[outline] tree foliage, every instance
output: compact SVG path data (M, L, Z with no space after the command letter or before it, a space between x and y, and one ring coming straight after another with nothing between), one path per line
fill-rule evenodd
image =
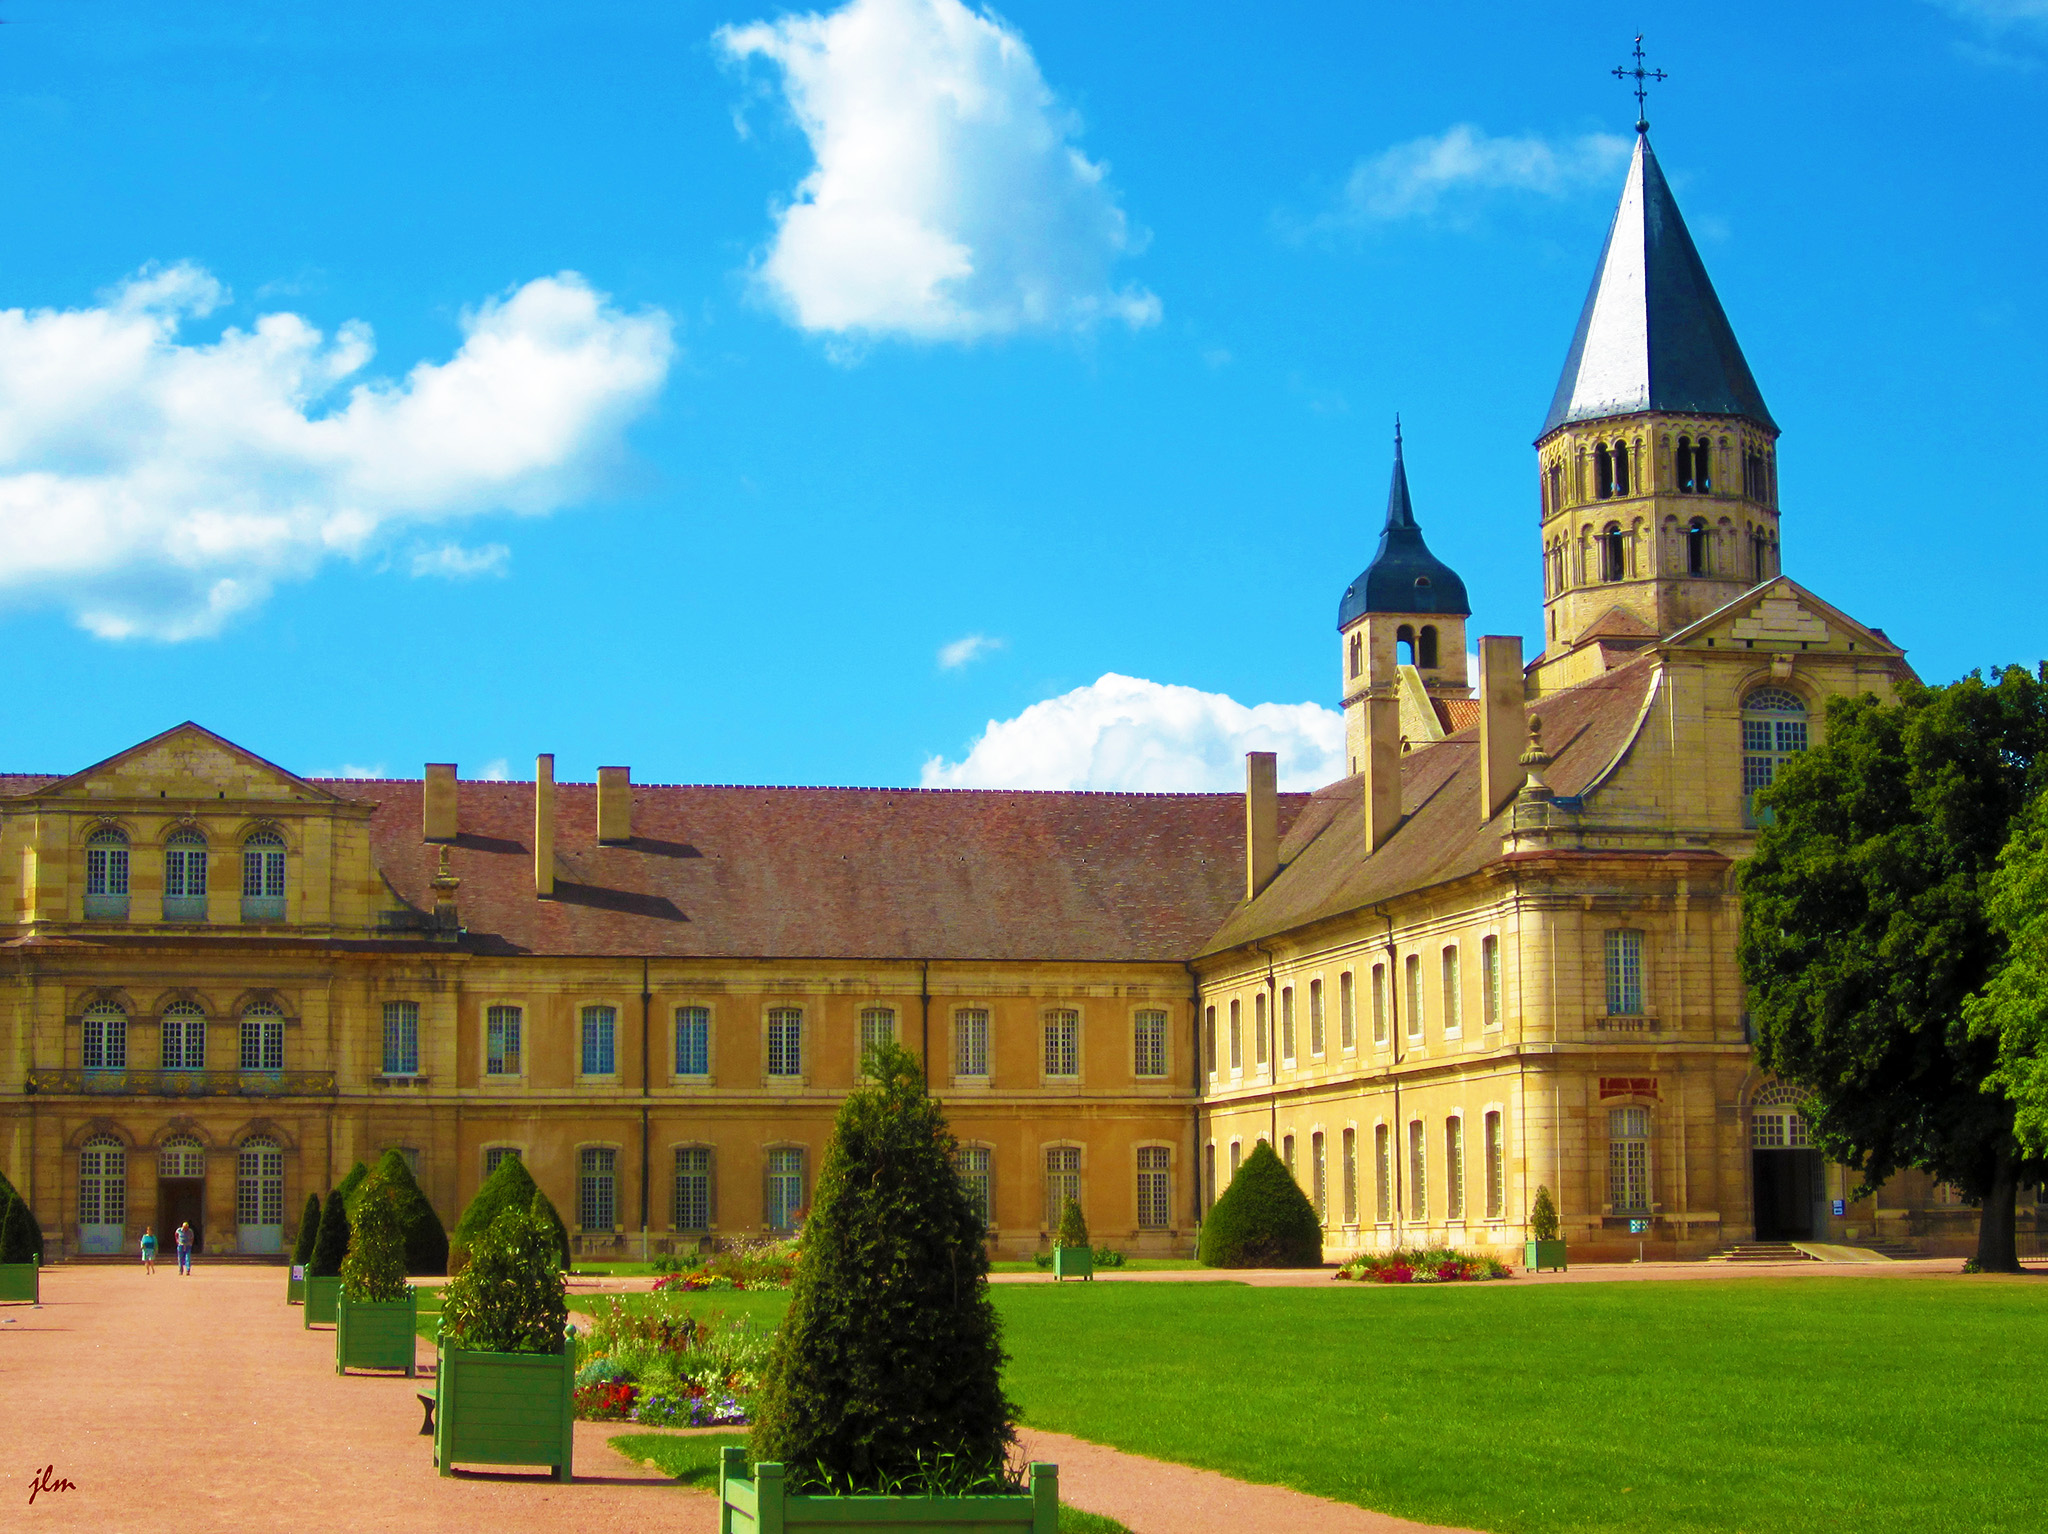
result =
M2015 1104L2015 1134L2025 1156L2048 1159L2048 791L2035 798L2009 840L1990 883L1987 911L1994 929L2007 943L2005 960L1982 991L1965 1003L1972 1034L1996 1044L1999 1056L1990 1082Z
M959 1490L1007 1481L1014 1409L1002 1393L1000 1324L988 1295L985 1227L955 1168L956 1145L939 1103L928 1094L915 1055L889 1044L869 1056L867 1081L841 1105L819 1177L788 1309L765 1372L751 1444L753 1458L784 1462L799 1485L839 1492Z
M347 1205L349 1196L368 1175L367 1168L359 1161L330 1194L321 1210L320 1221L306 1275L309 1279L338 1277L350 1244L351 1228Z
M1197 1260L1209 1267L1317 1267L1322 1263L1322 1231L1312 1204L1269 1144L1261 1140L1254 1145L1202 1223Z
M30 1206L11 1186L0 1187L0 1263L15 1264L41 1261L43 1247L42 1232Z
M1540 1185L1530 1212L1528 1226L1530 1238L1540 1241L1555 1241L1559 1238L1560 1222L1555 1203L1547 1185Z
M321 1215L321 1204L317 1194L310 1192L298 1226L291 1262L293 1266L302 1268L311 1261L317 1239Z
M2048 675L2015 667L1933 688L1906 681L1892 704L1869 696L1829 700L1824 741L1788 763L1762 798L1770 818L1742 875L1740 962L1750 993L1759 1065L1803 1089L1815 1144L1875 1188L1902 1167L1920 1167L1983 1201L1978 1263L2002 1271L2017 1267L2012 1228L2017 1185L2038 1170L2014 1141L2013 1104L1990 1081L1998 1059L1995 1041L1972 1035L1963 1006L1997 972L2006 944L1985 910L1989 881L2017 817L2048 779Z
M1058 1248L1091 1248L1091 1241L1089 1230L1079 1204L1075 1199L1069 1197L1063 1200L1057 1232L1053 1245Z
M564 1345L567 1320L566 1280L553 1227L540 1211L531 1206L507 1208L468 1242L466 1263L444 1289L442 1335L450 1346L464 1350L509 1353L559 1354Z
M385 1151L368 1179L357 1188L351 1207L352 1218L372 1182L379 1183L393 1201L402 1232L405 1272L411 1275L439 1275L448 1271L449 1243L446 1230L412 1173L403 1155L396 1148Z
M339 1268L345 1294L353 1301L382 1302L403 1299L406 1289L406 1201L401 1187L384 1179L382 1166L358 1187L350 1215L351 1234L348 1250Z
M558 1212L535 1183L518 1155L508 1155L501 1160L495 1170L487 1177L459 1219L448 1249L447 1270L451 1275L460 1272L472 1243L507 1209L531 1210L538 1197L545 1217L556 1237L558 1264L566 1271L571 1261L567 1229Z

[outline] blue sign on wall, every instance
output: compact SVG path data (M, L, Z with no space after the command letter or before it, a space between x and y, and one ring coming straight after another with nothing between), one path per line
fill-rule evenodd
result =
M1629 1224L1630 1233L1640 1235L1646 1233L1650 1224L1649 1220L1632 1219Z
M1846 1213L1846 1201L1842 1199L1834 1199L1832 1203L1832 1212L1835 1217L1843 1217Z

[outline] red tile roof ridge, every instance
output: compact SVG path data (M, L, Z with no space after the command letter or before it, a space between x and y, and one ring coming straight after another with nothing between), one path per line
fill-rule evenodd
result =
M1101 799L1179 800L1198 799L1240 799L1242 790L1135 791L1117 790L997 788L934 788L918 786L775 784L635 781L631 787L763 792L887 794L910 794L940 796L1056 796ZM306 780L323 785L338 784L417 786L424 780L411 778L337 778L315 777ZM457 778L465 786L532 788L534 779ZM555 787L596 787L594 780L556 779ZM1306 799L1316 790L1283 790L1278 797Z

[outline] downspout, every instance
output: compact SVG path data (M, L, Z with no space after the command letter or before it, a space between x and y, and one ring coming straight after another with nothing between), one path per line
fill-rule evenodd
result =
M650 960L643 955L641 1076L642 1084L640 1182L640 1206L641 1260L647 1261L649 1244L650 1182L651 1006Z

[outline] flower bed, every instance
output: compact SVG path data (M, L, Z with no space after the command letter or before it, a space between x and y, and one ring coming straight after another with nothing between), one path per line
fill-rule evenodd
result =
M586 1420L635 1422L655 1426L743 1425L749 1421L772 1336L745 1318L730 1323L719 1315L701 1319L688 1316L680 1302L658 1297L644 1308L630 1309L616 1300L595 1307L586 1333L577 1338L578 1366L574 1393L575 1415Z
M707 1257L656 1259L656 1270L669 1270L655 1284L656 1292L675 1290L694 1292L709 1290L786 1290L792 1281L799 1251L797 1240L735 1241Z
M1334 1276L1339 1280L1390 1283L1428 1283L1493 1280L1511 1277L1511 1271L1506 1264L1490 1256L1437 1248L1433 1249L1402 1249L1366 1254L1342 1266Z

